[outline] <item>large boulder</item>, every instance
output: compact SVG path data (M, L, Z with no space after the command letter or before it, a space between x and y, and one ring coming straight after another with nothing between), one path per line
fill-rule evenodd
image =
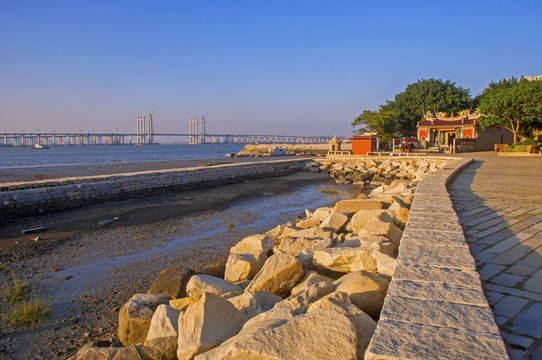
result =
M242 294L228 299L236 308L244 314L247 319L253 318L254 317L273 308L275 304L283 300L280 296L274 294L266 291L257 291L255 292L246 292Z
M169 267L162 270L149 289L147 294L163 294L168 296L173 299L180 298L186 296L186 285L194 272L193 270L175 266L173 267Z
M161 349L164 353L163 359L176 359L176 355L178 343L178 318L181 312L165 304L158 306L152 318L148 334L145 340L144 345L151 348Z
M303 267L301 263L297 258L282 252L279 252L268 258L263 267L246 289L244 291L268 291L285 298L289 294L291 290L303 276Z
M375 219L380 219L381 221L385 221L392 222L392 216L388 210L384 210L362 210L354 214L351 219L347 226L347 230L355 234L359 233L362 228L367 224Z
M266 235L253 235L245 238L239 242L234 246L230 250L230 254L243 254L247 253L252 254L258 254L262 251L266 253L274 246L274 242L272 238Z
M346 212L350 214L356 213L362 210L376 210L384 208L382 202L375 200L351 199L347 200L343 200L336 203L333 209L336 211Z
M158 306L153 315L151 321L149 329L145 341L151 340L156 338L167 337L175 337L176 340L178 336L178 318L181 312L181 311L167 305L163 304Z
M332 211L332 209L327 207L323 207L315 210L309 219L313 221L321 223L321 222L329 216Z
M224 279L233 283L252 279L258 272L260 270L267 259L266 252L262 251L257 254L247 253L239 254L241 253L234 253L229 255L226 265Z
M206 292L215 294L221 296L235 296L240 294L244 291L242 288L223 279L217 278L212 276L204 275L194 275L190 280L187 285L186 289L187 293L190 297L198 297L202 296Z
M290 237L282 239L277 249L278 250L288 254L292 256L297 256L299 253L308 248L315 242L315 240L302 238L288 238Z
M209 350L219 345L226 340L239 332L246 321L245 316L238 310L229 301L214 294L208 293L204 293L198 302L188 307L179 317L178 327L179 331L177 356L179 360L193 359L196 355Z
M334 292L308 306L307 314L319 308L330 309L335 310L346 316L352 323L356 329L357 337L357 359L363 359L365 351L369 344L377 324L371 317L352 304L347 294L342 292Z
M337 272L352 272L362 270L376 273L377 269L375 260L372 256L373 248L370 246L362 246L357 248L329 248L322 250L315 251L313 257L313 263L315 267L331 270Z
M355 328L346 316L332 309L317 309L308 314L298 316L284 324L265 331L258 331L247 336L239 335L222 345L210 351L196 357L196 360L224 359L249 359L270 360L282 359L286 360L309 359L318 359L351 360L356 358L356 347L357 337Z
M217 262L219 263L214 263L204 266L201 270L202 274L216 277L220 278L224 278L225 272L225 262Z
M136 294L126 303L122 306L119 312L119 324L118 333L120 341L124 346L128 346L143 343L147 335L151 322L152 317L154 312L159 305L168 303L170 298L166 295L140 294Z
M374 220L366 224L358 233L369 233L375 235L385 236L397 245L399 244L403 233L401 229L399 228L392 222L383 221L378 219L374 219Z
M334 232L338 232L345 225L348 220L348 213L343 212L339 211L334 211L318 226L323 229Z
M344 292L348 294L351 302L361 310L371 316L374 320L378 320L386 294L389 283L389 280L365 271L358 271L343 276L334 282L336 291Z

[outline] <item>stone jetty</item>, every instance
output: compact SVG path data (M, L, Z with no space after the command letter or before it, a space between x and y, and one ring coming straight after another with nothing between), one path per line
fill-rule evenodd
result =
M446 183L469 161L439 158L433 159L337 158L306 162L302 170L312 172L327 172L339 182L358 184L361 189L358 198L337 202L334 206L308 210L294 221L242 239L230 251L226 263L204 267L199 274L179 268L164 269L147 294L136 294L119 310L119 337L123 346L100 347L91 343L81 349L72 359L347 359L412 359L429 358L495 359L506 358L506 351L480 286L480 282L446 190Z

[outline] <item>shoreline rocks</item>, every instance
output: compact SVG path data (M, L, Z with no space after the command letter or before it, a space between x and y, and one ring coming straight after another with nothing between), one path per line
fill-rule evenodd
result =
M162 271L155 284L169 278L175 285L164 284L150 289L174 289L162 292L175 296L149 295L162 297L139 304L137 295L122 307L121 313L141 314L142 321L119 321L119 332L139 336L122 336L124 346L136 345L135 349L152 359L231 359L235 358L288 359L309 358L362 359L376 327L395 265L395 260L417 181L428 173L436 170L443 165L417 159L404 161L364 159L349 163L341 163L329 160L307 162L304 168L308 171L326 171L338 181L358 184L371 191L362 192L358 199L339 201L335 206L308 210L294 222L280 225L264 234L257 234L244 238L231 248L226 264L208 267L205 274L181 273L172 269Z

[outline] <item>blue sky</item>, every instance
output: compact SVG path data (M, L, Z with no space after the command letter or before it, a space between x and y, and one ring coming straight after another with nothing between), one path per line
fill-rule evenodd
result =
M152 110L156 112L156 130L162 132L188 132L188 118L207 114L208 132L216 133L319 135L350 135L352 130L349 123L365 109L376 109L408 85L422 78L449 79L476 95L491 81L513 76L542 74L542 1L536 1L291 1L54 1L0 0L0 131L81 131L136 131L136 117Z

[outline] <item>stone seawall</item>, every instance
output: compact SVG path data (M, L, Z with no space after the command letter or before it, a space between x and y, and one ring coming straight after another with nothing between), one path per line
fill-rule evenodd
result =
M475 263L447 190L447 185L456 174L471 163L473 159L459 159L436 172L431 174L418 184L400 246L394 274L391 281L377 327L365 356L367 360L388 359L509 359L504 344L483 291Z
M6 220L16 218L36 215L47 212L64 210L101 202L124 199L173 191L179 192L230 184L255 179L286 175L300 170L308 159L293 159L250 163L228 164L192 168L172 169L130 173L115 175L65 178L30 182L6 183L0 184L0 219Z

